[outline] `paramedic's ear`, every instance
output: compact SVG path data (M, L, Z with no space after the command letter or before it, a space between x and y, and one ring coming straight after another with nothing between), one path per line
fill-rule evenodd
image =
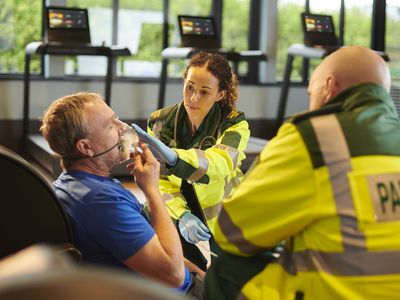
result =
M217 102L220 101L225 98L226 92L225 90L221 91L220 91L217 96L217 100L216 100Z

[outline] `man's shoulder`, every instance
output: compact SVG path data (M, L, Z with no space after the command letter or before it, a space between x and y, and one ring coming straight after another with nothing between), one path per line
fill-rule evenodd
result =
M299 125L303 122L315 117L331 114L334 114L342 111L343 110L342 105L341 103L336 103L338 104L328 106L315 110L311 111L307 111L296 114L293 115L286 119L285 122L289 122L294 124L295 125Z
M116 179L108 177L99 176L82 172L74 172L72 173L63 173L54 183L55 189L67 191L67 194L77 199L79 198L87 203L112 202L118 202L124 199L126 199L132 202L136 202L135 196L128 190Z

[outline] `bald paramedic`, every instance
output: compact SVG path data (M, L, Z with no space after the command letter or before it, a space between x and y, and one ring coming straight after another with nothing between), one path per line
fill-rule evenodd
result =
M283 124L275 138L271 140L259 156L259 160L230 198L224 200L215 231L215 238L222 249L231 254L252 257L280 243L284 245L284 250L279 259L268 265L241 287L239 295L241 299L398 299L400 292L400 122L390 95L390 73L384 60L373 51L363 47L344 47L325 58L312 75L309 85L310 111L293 117Z

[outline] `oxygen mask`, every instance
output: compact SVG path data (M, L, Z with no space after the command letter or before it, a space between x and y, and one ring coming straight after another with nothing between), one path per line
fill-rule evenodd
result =
M121 129L121 133L119 146L118 147L120 154L120 163L121 163L130 159L131 157L131 153L135 152L138 145L139 140L138 136L136 132L132 127L125 123L124 123Z

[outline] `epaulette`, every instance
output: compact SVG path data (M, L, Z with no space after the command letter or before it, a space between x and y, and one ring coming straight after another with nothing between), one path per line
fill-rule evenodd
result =
M222 109L222 118L228 122L231 123L237 123L245 119L244 113L235 109L229 109L231 108L226 109L225 107L223 108Z
M226 118L232 120L236 119L241 113L240 111L236 110L231 110L227 116Z
M177 109L177 105L171 105L173 106L166 107L158 110L151 113L149 117L149 122L154 122L159 120L163 120L167 118L174 109Z
M310 111L305 112L294 115L285 120L285 122L290 122L294 124L298 123L304 120L314 117L324 115L335 113L337 113L343 110L342 105L342 103L335 103L337 104L330 105L316 110Z
M224 131L225 130L231 126L239 123L245 120L245 116L243 112L233 109L228 108L230 109L223 110L221 114L221 121L219 126L220 130Z

